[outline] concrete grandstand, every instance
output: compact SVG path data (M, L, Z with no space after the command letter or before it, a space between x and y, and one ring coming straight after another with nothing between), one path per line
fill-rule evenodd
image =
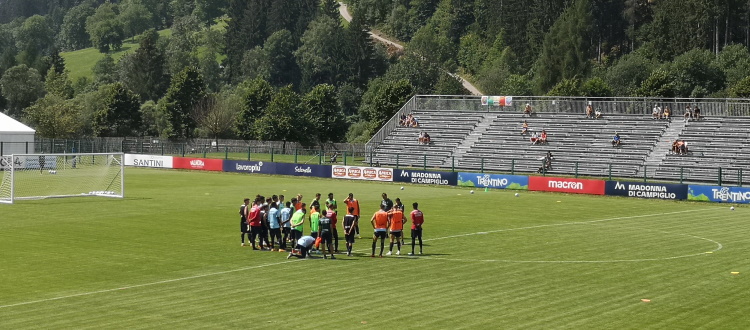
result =
M750 100L702 99L663 99L623 98L619 99L533 97L516 97L510 107L483 106L479 97L414 96L367 144L367 161L373 165L457 171L461 170L512 173L533 173L539 170L548 151L554 156L552 168L545 175L625 178L669 181L741 183L750 179ZM670 120L655 120L650 112L657 105L678 109ZM685 121L681 111L687 105L701 107L703 119ZM419 119L419 127L404 127L399 125L399 116L409 114ZM543 130L548 134L548 143L538 145L530 143L530 134ZM671 152L673 140L686 140L688 148L688 154L675 154ZM602 110L602 117L597 119L586 118L584 110L588 104ZM426 145L418 142L419 132L428 132L432 142ZM522 114L526 103L533 105L534 114L531 118ZM611 141L616 132L620 135L623 144L613 148ZM528 122L529 134L522 135L522 122Z

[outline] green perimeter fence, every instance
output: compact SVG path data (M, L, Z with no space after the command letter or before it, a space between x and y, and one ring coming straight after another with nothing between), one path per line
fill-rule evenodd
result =
M187 142L164 142L158 139L135 139L99 138L84 140L52 139L38 139L33 142L0 142L0 155L39 153L102 153L119 152L137 154L163 155L238 160L265 161L309 164L340 163L348 165L363 165L365 157L363 144L329 144L317 147L303 147L293 143L228 140L211 141L207 140L199 140Z
M306 148L295 144L279 142L253 142L232 140L222 141L162 142L155 139L130 139L101 138L86 140L38 139L33 142L0 142L0 155L27 153L96 153L119 152L137 154L164 155L187 157L308 164L328 164L381 166L403 169L433 170L454 172L463 171L468 172L517 174L522 175L532 174L581 178L607 178L611 180L634 180L648 182L676 182L683 183L696 182L723 185L734 185L743 186L746 182L748 169L733 167L655 167L626 165L614 163L583 161L554 161L553 169L536 172L544 166L543 161L532 161L521 159L491 157L475 159L469 164L459 164L454 156L440 161L428 155L416 156L390 155L390 163L376 163L371 160L377 158L361 144L334 144L313 148Z

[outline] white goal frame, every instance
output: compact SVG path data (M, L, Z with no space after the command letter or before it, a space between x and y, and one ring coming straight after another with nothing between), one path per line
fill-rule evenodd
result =
M125 194L125 174L124 153L53 153L51 154L16 154L8 156L0 156L0 204L12 204L17 200L29 200L53 198L95 196L99 197L124 198ZM99 178L99 186L94 183L89 185L83 184L79 192L71 193L70 190L61 193L57 192L47 193L43 192L36 196L27 194L18 197L18 183L24 175L19 175L20 172L38 172L37 175L56 175L49 178L57 178L57 172L61 171L61 177L68 173L75 173L81 177L96 179L95 175L89 175L85 172L87 157L93 162L104 157L108 165L99 164L102 168L116 167L108 173L112 178L107 177ZM70 181L78 181L74 176ZM64 181L60 186L67 186ZM81 172L73 172L81 168ZM49 163L51 157L54 163Z

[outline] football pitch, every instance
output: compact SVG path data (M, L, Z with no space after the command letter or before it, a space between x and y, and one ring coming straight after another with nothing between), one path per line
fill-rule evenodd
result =
M594 329L744 329L750 324L750 223L746 206L730 212L729 205L545 193L493 190L470 193L467 188L406 185L402 191L399 184L291 177L127 168L125 199L89 197L18 202L13 205L0 205L0 328L244 328L543 329L559 328ZM334 194L340 206L350 191L361 201L363 238L356 241L354 257L339 255L336 260L286 258L286 253L253 250L239 245L238 210L244 197L303 194L308 204L316 192ZM424 255L409 258L410 243L398 257L371 258L370 217L380 203L382 191L394 199L399 196L409 212L415 200L425 214ZM345 250L342 233L339 250Z

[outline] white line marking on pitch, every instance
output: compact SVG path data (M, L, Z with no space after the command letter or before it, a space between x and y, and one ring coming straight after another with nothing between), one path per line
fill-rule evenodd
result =
M53 301L110 292L176 282L243 271L248 270L262 268L294 262L301 261L302 259L288 260L279 262L240 268L236 269L172 279L108 289L81 293L44 299L30 301L5 305L0 305L0 309ZM422 240L425 241L430 241L484 234L494 233L508 231L531 229L558 226L577 224L585 224L609 221L667 215L709 210L713 210L715 208L706 208L708 209L691 210L635 216L620 217L580 222L573 222L543 225L488 231L441 237ZM502 260L484 260L454 259L434 257L420 257L424 259L444 260L467 261L479 261L496 262ZM721 244L710 239L700 238L716 243L720 247L713 251L717 251L723 248ZM554 261L503 261L506 262L556 262ZM560 262L598 262L596 261L557 261ZM664 259L652 259L655 260L666 260ZM681 257L671 257L674 258L683 258ZM641 261L649 260L648 258ZM698 254L689 256L697 256ZM364 249L357 251L364 251Z
M0 306L0 309L32 304L52 301L76 297L86 296L95 294L112 292L122 290L137 288L155 285L175 282L218 275L260 268L289 263L299 261L303 259L298 259L294 260L287 260L280 262L241 268L232 270L210 273L179 278L159 281L155 282L133 285L111 289L102 290L82 293L70 295L51 298L37 300L18 303L5 305Z

